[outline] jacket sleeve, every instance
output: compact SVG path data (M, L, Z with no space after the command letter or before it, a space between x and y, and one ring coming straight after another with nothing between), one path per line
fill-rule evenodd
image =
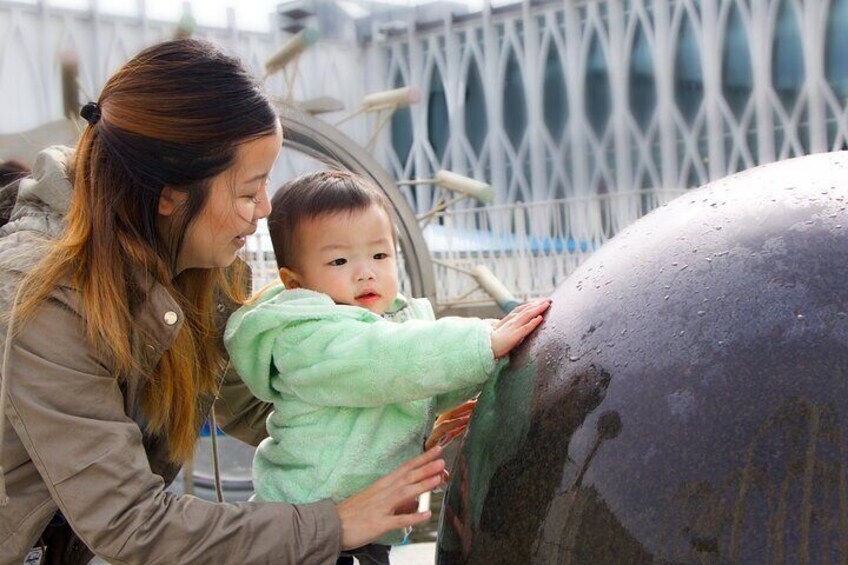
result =
M138 426L123 412L123 396L108 366L87 347L81 318L67 306L52 298L44 303L33 318L14 339L6 373L9 390L8 417L53 498L80 538L96 553L112 563L227 563L235 557L244 563L334 563L340 548L342 530L333 504L329 501L297 506L275 503L212 503L189 496L178 496L165 492L162 478L150 471ZM65 342L57 348L56 340Z
M268 435L266 424L267 417L273 408L272 404L257 399L251 392L230 363L225 373L218 397L215 403L215 410L218 426L227 434L255 447Z
M429 398L435 395L484 382L494 371L496 364L491 348L491 325L482 320L470 318L443 318L437 321L412 320L398 323L346 315L309 316L289 316L286 312L287 304L267 302L263 307L231 320L227 333L227 348L240 375L259 398L272 401L281 394L294 396L307 403L318 405L360 407L383 405Z

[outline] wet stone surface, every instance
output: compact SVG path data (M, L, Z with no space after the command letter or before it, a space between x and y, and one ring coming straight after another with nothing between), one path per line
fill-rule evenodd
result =
M690 192L633 224L608 243L560 286L543 328L520 349L508 369L482 393L445 497L437 550L437 563L809 563L848 561L848 481L846 451L848 395L848 154L809 156L754 169Z

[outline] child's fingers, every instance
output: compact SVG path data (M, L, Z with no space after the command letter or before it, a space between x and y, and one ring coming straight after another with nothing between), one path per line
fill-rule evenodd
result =
M451 443L459 436L464 433L465 429L465 425L464 427L452 430L444 435L439 441L437 445L445 447Z
M531 310L534 310L541 307L546 308L552 303L548 297L543 299L537 299L523 303L513 309L507 316L519 316Z
M528 307L520 312L520 316L525 316L529 315L533 312L541 312L547 310L551 304L550 300L541 300L535 302L527 303L526 306Z
M439 423L438 421L434 426L433 431L426 440L425 447L428 449L436 445L445 445L444 441L450 441L448 437L455 432L464 430L470 419L470 415L465 415L457 418Z
M522 305L532 304L546 302L551 302L553 298L549 297L538 297L540 298L535 298L527 301L527 302L522 303Z
M526 324L537 317L549 307L549 303L543 303L537 304L534 307L522 312L517 316L504 324L504 327L519 328Z
M542 316L537 316L521 326L521 333L523 334L522 338L527 336L541 324L544 319Z
M546 309L552 303L552 299L549 297L545 297L543 298L535 299L527 302L524 304L532 308L540 306L544 306Z
M428 436L425 442L425 449L428 450L440 444L440 442L444 435L446 435L446 431L442 430L436 430Z
M513 324L518 320L526 320L531 318L548 309L553 301L547 297L526 302L521 304L508 313L505 317L499 320L492 328L497 330L509 324Z
M436 420L437 423L441 422L445 422L466 416L470 416L477 404L475 401L473 404L463 404L455 408L452 408L446 412L442 412Z
M513 335L515 342L514 348L516 347L531 333L541 324L544 319L542 316L539 315L527 321L520 326L514 328Z
M542 311L546 310L551 306L552 302L550 299L544 299L533 303L532 304L534 310L542 310Z
M531 301L529 302L525 302L520 304L510 311L507 315L515 314L519 314L524 311L532 307L535 303L535 301Z
M469 415L465 415L438 423L438 429L433 429L436 431L440 431L444 433L447 433L457 428L467 426L467 425L471 417L470 413Z
M452 419L466 413L471 413L476 405L477 401L473 399L448 410L440 414L436 421L436 422L448 420Z
M517 305L504 316L501 321L510 317L513 317L525 311L530 308L534 307L538 300L530 300L532 301L523 302Z
M467 424L472 414L471 409L463 413L453 414L444 414L438 417L435 421L432 428L432 433L445 432L457 427Z
M522 329L528 329L528 327L530 332L531 331L541 324L544 320L543 316L537 314L537 316L529 320L524 324L522 325Z
M438 426L445 425L453 425L458 422L465 421L467 422L471 415L471 411L468 412L450 416L446 415L439 416L434 423L434 428Z

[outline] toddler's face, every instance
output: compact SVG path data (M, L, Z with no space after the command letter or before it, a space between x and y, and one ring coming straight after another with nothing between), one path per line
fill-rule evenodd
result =
M301 222L295 230L296 269L282 268L279 274L288 288L304 288L324 293L330 296L336 303L359 306L381 315L385 313L397 295L399 289L397 263L392 224L386 212L379 205L372 205L366 209L321 216Z

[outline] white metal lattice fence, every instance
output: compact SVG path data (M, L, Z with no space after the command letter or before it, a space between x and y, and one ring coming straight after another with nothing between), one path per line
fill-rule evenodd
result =
M845 54L848 44L848 0L565 0L538 3L524 1L423 27L409 21L406 32L390 35L374 44L382 60L382 89L402 83L420 86L426 101L399 118L398 127L411 129L410 145L385 135L381 148L389 170L399 179L422 178L444 167L494 184L498 202L534 201L672 187L692 187L756 165L810 153L842 149L848 139L848 75ZM431 192L407 188L407 196L423 212L433 203Z

